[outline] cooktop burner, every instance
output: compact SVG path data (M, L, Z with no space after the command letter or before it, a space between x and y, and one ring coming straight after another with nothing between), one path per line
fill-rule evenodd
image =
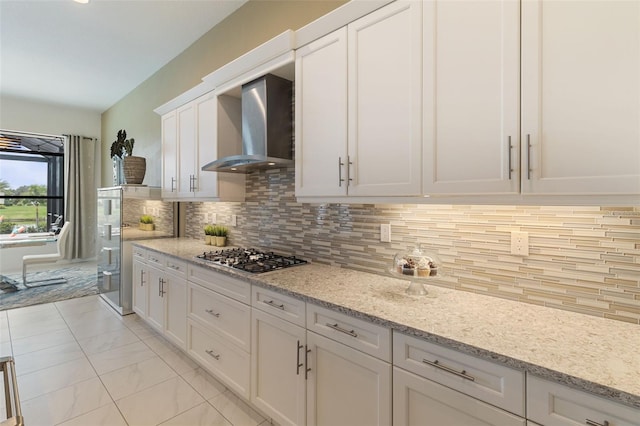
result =
M231 267L252 273L261 273L294 266L306 264L308 262L294 256L285 256L277 254L273 252L265 252L250 248L235 248L204 252L196 257L219 265Z

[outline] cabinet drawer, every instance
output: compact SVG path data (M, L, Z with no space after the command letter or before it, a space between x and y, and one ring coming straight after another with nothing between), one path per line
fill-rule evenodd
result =
M196 266L188 264L188 280L209 289L246 304L249 305L251 301L251 286L248 282L238 279L230 277L203 267Z
M305 302L301 300L259 287L260 286L253 286L252 293L252 306L266 312L285 320L305 328Z
M307 304L307 329L342 343L378 358L391 363L391 333L390 329L380 326L311 304Z
M164 269L165 258L166 257L156 252L149 250L147 250L147 254L146 259L148 264L153 265L161 269Z
M200 321L215 330L246 351L250 351L250 338L251 320L250 307L217 293L202 287L194 283L189 283L189 317Z
M193 321L189 319L188 330L188 350L189 354L212 373L226 385L245 398L249 400L250 372L250 357L248 353L231 343L221 335L206 329Z
M182 277L186 277L187 269L187 262L183 260L177 259L166 255L165 259L164 264L166 271L178 276Z
M133 245L132 252L132 258L135 260L144 261L148 260L147 259L148 254L146 249L140 247L134 246Z
M394 331L393 340L393 364L414 373L521 416L524 416L525 397L524 372L507 367L412 337Z
M393 424L398 426L409 425L474 425L525 426L525 419L468 396L437 383L408 372L395 366L393 372L393 400L394 404L393 415Z
M530 375L527 375L527 417L534 421L547 426L563 426L581 424L581 425L636 426L640 425L640 410L630 407L553 382Z

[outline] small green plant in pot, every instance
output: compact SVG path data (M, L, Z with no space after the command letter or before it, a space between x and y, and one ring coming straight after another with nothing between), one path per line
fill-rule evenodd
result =
M215 227L211 225L207 225L204 227L205 239L205 244L210 245L212 245L212 241L214 236L215 228Z
M219 247L223 247L226 246L226 241L228 234L228 228L224 226L216 226L215 229L215 245Z
M148 215L142 215L140 218L139 228L142 230L149 231L153 231L154 229L154 221L152 216Z

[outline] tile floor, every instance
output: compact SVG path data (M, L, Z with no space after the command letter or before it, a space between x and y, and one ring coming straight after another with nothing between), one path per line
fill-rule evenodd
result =
M0 312L0 356L14 355L22 410L26 426L79 425L85 426L128 425L174 425L184 426L201 425L240 426L267 425L268 421L242 401L180 351L162 338L134 314L123 317L119 316L96 295ZM0 421L5 418L4 407L0 404Z

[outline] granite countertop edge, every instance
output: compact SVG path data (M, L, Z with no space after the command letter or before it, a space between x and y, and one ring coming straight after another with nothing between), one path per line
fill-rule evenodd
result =
M132 242L134 244L161 254L168 255L195 265L204 267L231 277L241 279L255 285L354 317L441 345L486 360L491 361L541 377L583 391L629 406L640 409L640 393L632 393L601 383L590 380L552 368L543 366L478 345L467 343L442 333L432 332L374 314L356 309L318 297L289 289L277 283L278 279L299 270L303 270L306 266L260 274L250 274L230 268L219 266L194 257L203 250L215 250L215 247L207 246L199 240L184 238L160 239ZM166 244L173 242L199 249L185 254L178 250L172 251ZM463 293L475 297L502 300L494 297L481 295L450 289L441 289L445 291ZM374 274L324 265L318 266L378 277ZM581 315L588 318L593 318L582 314L560 311L570 315ZM535 306L535 308L547 309L551 312L560 310ZM510 303L518 303L527 306L527 304L504 300Z

